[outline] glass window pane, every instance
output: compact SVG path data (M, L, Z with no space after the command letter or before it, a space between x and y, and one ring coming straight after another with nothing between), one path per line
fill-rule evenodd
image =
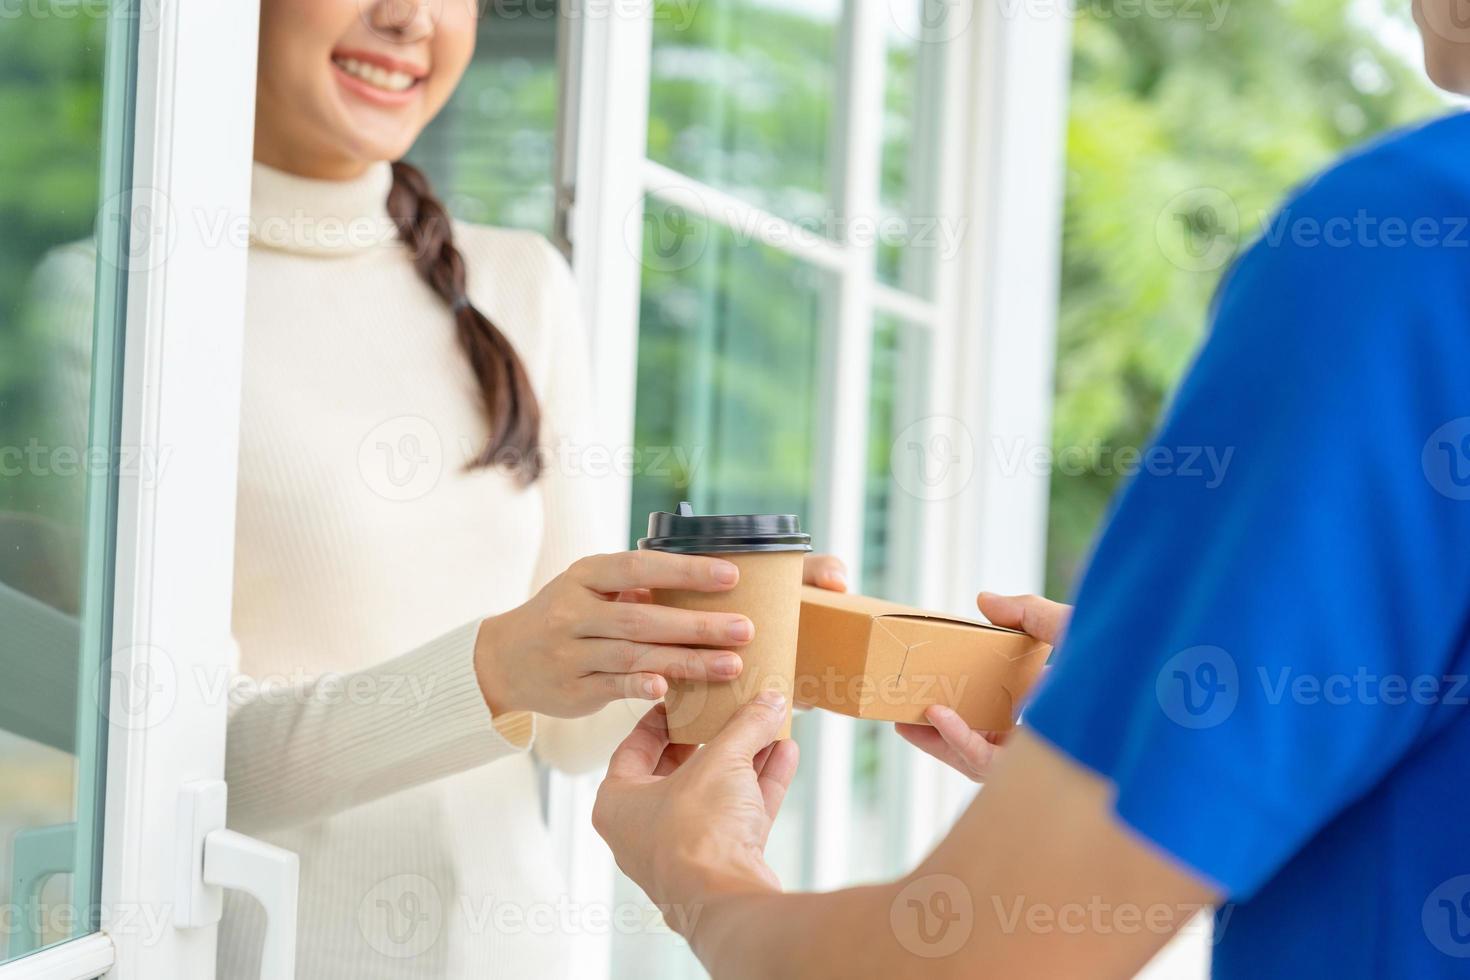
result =
M705 0L699 3L659 0L656 7L651 75L648 157L787 219L817 220L832 209L833 165L829 148L832 114L836 110L836 71L841 0Z
M943 104L942 74L945 54L955 46L943 41L947 17L956 15L945 5L936 12L935 0L896 0L888 5L890 15L886 20L886 73L880 196L882 219L879 225L878 276L885 283L925 297L933 293L933 272L940 249L953 248L962 229L941 227L935 199L939 159L938 132Z
M927 397L931 339L926 329L882 313L875 319L871 374L868 465L866 488L863 561L861 583L863 593L909 604L918 600L917 543L921 537L922 500L909 491L895 473L895 454L899 471L907 475L905 455L911 447L900 444L932 410Z
M61 17L48 5L26 5L0 23L0 221L0 587L0 911L0 961L96 929L102 740L99 705L106 694L101 654L107 645L107 600L110 596L111 520L116 471L114 394L119 362L122 269L126 255L125 162L131 155L127 99L137 23L120 2L113 22L99 5L81 5Z
M811 488L814 465L821 455L817 437L821 350L835 291L833 276L765 246L737 244L734 234L650 198L645 221L645 264L639 344L635 438L639 455L633 490L632 526L636 537L652 510L667 510L686 499L703 513L797 513L816 531L822 523Z
M554 221L554 162L558 89L556 0L519 0L511 5L494 3L483 6L475 56L449 104L420 137L409 157L424 169L456 217L477 223L526 228L549 235Z

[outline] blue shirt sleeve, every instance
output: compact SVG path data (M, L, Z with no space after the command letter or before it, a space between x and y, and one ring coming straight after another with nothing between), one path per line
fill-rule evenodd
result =
M1025 717L1032 731L1117 785L1117 813L1125 823L1235 898L1247 898L1338 813L1370 788L1464 704L1470 571L1470 236L1465 233L1466 202L1384 150L1328 173L1279 214L1223 285L1210 337L1097 545L1054 667Z

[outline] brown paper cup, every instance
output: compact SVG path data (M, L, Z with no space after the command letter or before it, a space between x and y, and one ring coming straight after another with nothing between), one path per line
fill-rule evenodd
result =
M678 744L701 744L709 741L723 729L735 712L763 690L781 691L787 698L787 715L777 738L789 738L800 608L804 553L798 551L722 553L713 556L736 564L740 570L739 583L731 590L719 593L665 590L654 590L654 602L684 609L743 614L754 623L754 640L737 650L743 661L742 674L730 682L671 681L665 700L671 741Z

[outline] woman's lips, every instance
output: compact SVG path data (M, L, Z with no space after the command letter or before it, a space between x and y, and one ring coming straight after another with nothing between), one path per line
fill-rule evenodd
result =
M370 52L341 51L333 53L331 61L338 80L348 91L374 104L398 108L415 100L421 83L428 71L413 64Z

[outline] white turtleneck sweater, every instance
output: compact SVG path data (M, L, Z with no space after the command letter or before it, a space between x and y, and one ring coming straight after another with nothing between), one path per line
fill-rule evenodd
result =
M517 606L581 555L607 549L596 480L576 465L577 450L594 444L587 356L572 279L561 257L544 239L531 233L455 224L473 302L509 337L526 365L545 415L543 446L564 448L535 485L521 489L501 471L465 468L487 439L481 401L446 304L420 280L385 213L391 173L384 163L353 182L310 181L256 165L246 318L233 625L243 683L234 695L228 734L229 825L301 855L298 976L307 980L386 978L557 978L565 975L565 938L544 928L565 892L542 816L534 758L570 771L599 764L642 710L620 703L589 719L568 722L517 714L492 719L472 672L472 650L480 618ZM218 944L221 980L256 980L262 919L253 901L230 894ZM93 260L88 246L55 253L42 280L89 325ZM86 328L78 328L77 352L85 355ZM73 359L84 380L86 358Z

